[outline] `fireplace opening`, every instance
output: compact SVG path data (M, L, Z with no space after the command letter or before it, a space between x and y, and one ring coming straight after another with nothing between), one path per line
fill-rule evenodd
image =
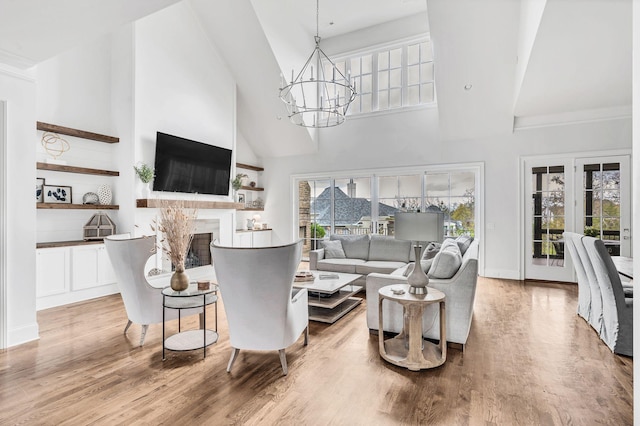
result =
M212 263L210 248L210 244L212 241L213 234L209 233L201 233L199 234L194 234L190 248L185 261L185 269L187 269L211 265Z

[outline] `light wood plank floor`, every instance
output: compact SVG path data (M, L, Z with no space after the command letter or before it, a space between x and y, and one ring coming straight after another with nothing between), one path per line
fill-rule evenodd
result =
M277 352L241 352L230 375L225 372L230 349L224 310L219 310L221 338L202 359L202 352L170 353L164 363L161 359L161 325L151 326L144 347L138 347L140 327L134 325L126 337L122 333L127 318L119 295L39 312L41 340L0 352L0 424L52 425L119 424L157 424L362 425L430 424L439 425L585 425L598 424L629 425L633 422L632 359L612 354L585 321L576 315L576 286L570 285L480 279L470 337L465 352L450 348L446 364L434 370L411 372L388 364L378 356L377 337L368 333L364 303L333 326L311 323L310 346L304 347L301 339L287 351L289 376L282 376ZM189 325L198 327L194 318Z

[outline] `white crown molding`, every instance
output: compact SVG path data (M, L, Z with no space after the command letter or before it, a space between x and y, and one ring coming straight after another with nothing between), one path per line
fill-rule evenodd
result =
M0 74L2 74L10 77L17 78L30 82L35 82L36 80L34 70L33 68L26 70L21 69L2 63L0 57Z
M4 64L8 64L14 67L20 68L24 69L32 67L37 64L36 60L1 49L0 50L0 63Z
M558 113L545 115L514 117L514 131L534 128L584 123L612 120L625 119L630 119L632 116L632 109L631 105L622 106Z

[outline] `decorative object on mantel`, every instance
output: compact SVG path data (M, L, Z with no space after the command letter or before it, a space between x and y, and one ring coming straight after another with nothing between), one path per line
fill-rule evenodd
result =
M45 132L42 137L41 142L42 145L47 154L53 158L47 158L45 162L62 165L66 164L66 161L60 160L58 159L62 154L70 149L69 143L64 139L60 137L57 133L49 132Z
M238 197L239 199L237 191L242 187L242 185L243 179L248 177L249 176L243 173L241 173L236 175L236 176L231 182L232 187L234 191L234 201L239 202Z
M237 202L240 203L245 203L245 194L241 193L238 193Z
M72 188L69 186L47 185L43 185L43 199L44 203L57 203L72 204Z
M165 201L159 211L159 219L153 221L152 230L162 232L161 243L162 249L167 255L175 268L175 271L170 280L171 288L176 291L182 291L187 289L189 285L189 278L185 271L185 262L186 256L192 241L195 224L195 220L198 210L186 207L187 202L173 202L171 203Z
M94 205L99 204L99 198L97 194L93 192L88 192L84 194L83 199L83 204L85 204Z
M98 194L99 201L101 205L110 205L112 201L113 196L111 187L107 184L103 184L98 187L97 196Z
M252 202L252 206L253 208L262 209L264 206L264 201L260 198L258 198Z
M261 216L258 214L254 214L252 220L253 218L253 229L262 229L262 225L260 221L261 221Z
M98 212L92 216L83 228L84 236L84 241L97 240L103 240L105 237L116 234L116 225L107 215L101 212Z
M319 128L336 126L344 122L349 107L356 97L355 81L352 85L349 73L346 78L320 47L320 40L318 27L319 13L319 0L316 0L316 23L315 48L295 79L293 69L289 85L283 76L279 96L286 105L289 113L289 118L292 123L305 127ZM318 67L316 76L314 74L314 66Z
M255 181L251 181L250 183L249 181L249 186L253 188L256 187L256 183Z
M249 230L253 230L254 226L254 220L250 218L247 218L246 221L247 229Z
M36 203L42 203L44 199L43 194L43 187L45 184L45 179L43 178L36 178Z
M136 174L142 183L142 187L139 198L144 199L149 198L151 191L150 184L155 176L155 172L154 168L150 166L145 163L139 163L139 165L134 167Z

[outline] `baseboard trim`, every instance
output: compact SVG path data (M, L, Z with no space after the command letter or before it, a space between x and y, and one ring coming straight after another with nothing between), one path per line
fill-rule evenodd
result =
M497 278L501 279L520 280L520 275L519 271L509 270L497 269L493 269L485 268L483 276L487 278Z
M39 327L36 321L30 325L25 326L17 329L8 330L8 343L7 347L17 346L18 345L39 339Z

